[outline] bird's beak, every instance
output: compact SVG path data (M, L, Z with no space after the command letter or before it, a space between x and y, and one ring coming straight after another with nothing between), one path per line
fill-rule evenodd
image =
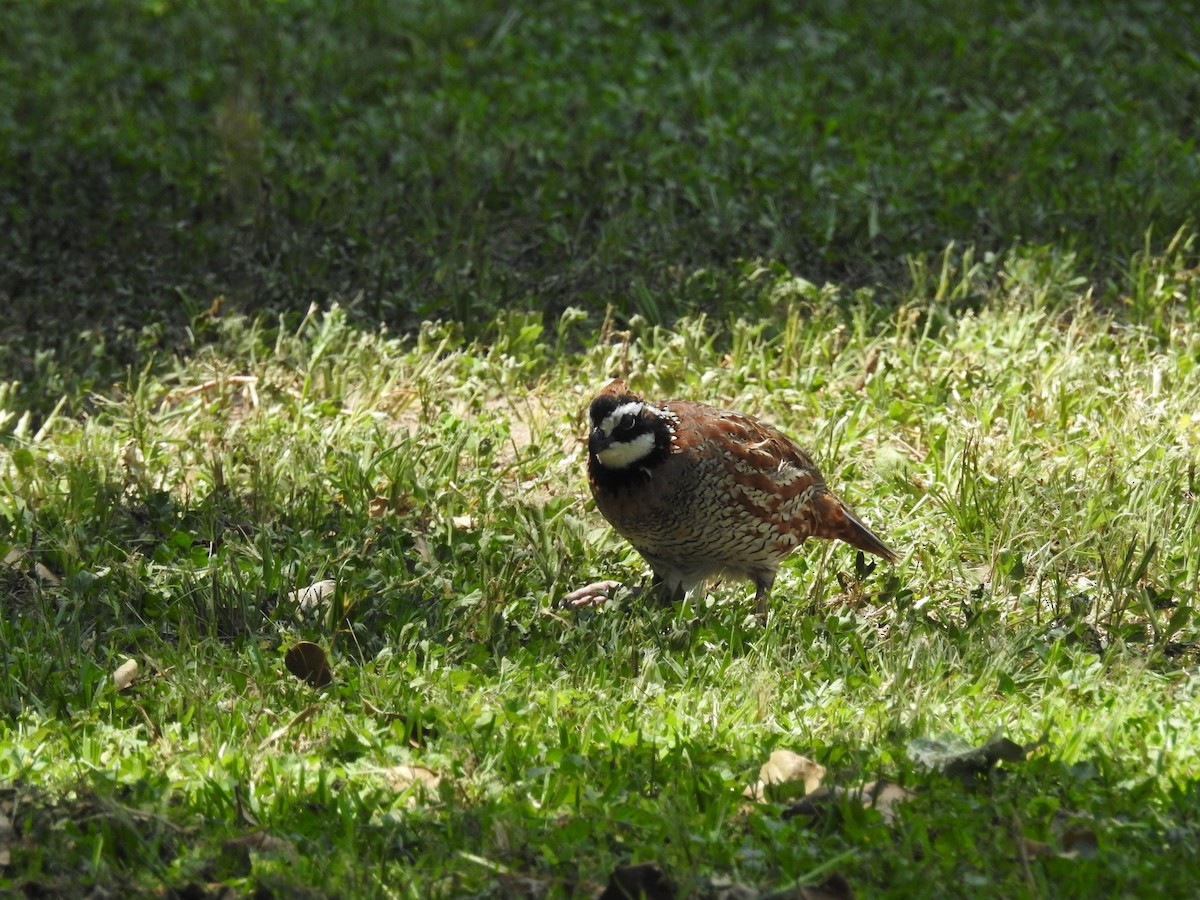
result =
M591 455L596 456L606 448L611 445L612 441L611 436L606 435L600 427L596 427L591 432L589 438L589 451Z

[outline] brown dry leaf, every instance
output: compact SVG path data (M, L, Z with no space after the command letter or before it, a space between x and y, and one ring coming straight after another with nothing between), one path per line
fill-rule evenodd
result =
M388 497L384 496L375 496L369 501L368 508L368 514L370 518L379 518L385 515L390 508L390 501Z
M291 859L297 858L296 848L291 842L260 831L256 831L224 841L221 846L221 854L225 866L235 873L244 876L249 875L253 867L251 853L258 853L279 856Z
M295 846L289 841L263 831L256 831L228 839L223 844L223 848L242 847L258 852L294 854Z
M853 900L854 894L850 884L844 876L835 873L817 886L799 888L796 895L797 900Z
M477 523L474 517L469 515L463 515L453 516L451 520L453 526L458 529L463 530L471 530L475 528Z
M675 886L657 862L647 862L635 864L618 866L613 870L606 888L596 900L675 900L677 893Z
M1020 837L1018 840L1018 849L1023 857L1027 859L1034 859L1049 856L1054 854L1053 848L1047 843L1031 839Z
M497 882L501 892L500 896L511 898L515 900L542 900L553 895L554 889L560 885L553 879L520 873L510 873L502 872L497 874Z
M384 774L391 787L398 791L406 790L416 784L421 784L431 790L436 790L441 781L441 777L431 769L422 765L401 764L385 770Z
M782 749L773 751L760 770L758 783L748 786L742 794L755 802L763 802L769 793L773 799L786 799L810 794L818 788L826 772L826 768L808 758L789 750Z
M1067 830L1062 837L1063 852L1059 855L1068 858L1094 858L1098 852L1098 839L1095 831L1086 827L1077 827Z
M312 584L306 587L288 593L287 599L301 613L310 614L327 607L334 596L336 588L336 580L326 579Z
M314 687L320 688L329 684L333 680L325 652L320 645L306 641L301 641L289 648L285 655L285 665L294 676Z
M16 834L7 816L2 812L0 812L0 867L8 867L11 863L11 846L15 840Z
M40 562L36 562L34 568L35 575L42 581L52 586L59 586L62 580L52 571Z
M898 816L897 806L914 798L916 794L892 782L882 779L875 782L868 782L861 790L860 795L864 808L875 808L887 824L893 824Z
M139 667L137 661L133 659L128 659L114 670L112 678L114 686L116 691L123 691L130 687L137 678Z
M867 383L878 367L880 351L878 346L872 346L869 351L866 358L863 362L861 373L852 381L851 390L857 393L863 391Z
M413 542L413 552L418 559L427 566L434 567L438 564L437 556L425 535L420 532L413 532L411 535Z
M384 770L383 774L390 787L398 793L410 792L409 805L415 805L420 797L426 793L433 794L437 792L442 780L441 776L428 767L421 765L400 764Z
M713 877L700 887L694 896L698 900L758 900L760 892L746 885L736 882L727 876L719 875Z
M815 824L823 820L829 814L837 810L837 803L848 794L843 788L832 786L821 786L809 794L788 804L781 813L781 818L786 821L801 815L809 820L809 824Z
M61 585L61 579L52 571L40 561L34 561L33 575L41 581L53 587ZM4 559L4 564L15 569L19 569L27 551L14 547L9 550Z
M773 890L768 894L762 894L738 884L736 892L730 894L709 887L696 896L702 900L854 900L854 893L845 877L835 873L819 884L806 887L786 888L779 890Z
M263 740L258 747L259 753L272 745L294 728L303 723L320 709L320 704L313 704L297 714L285 724L276 729Z
M234 784L235 816L237 821L244 824L253 829L258 829L260 825L259 819L255 816L246 800L246 791L244 785L239 781Z
M916 794L887 780L881 780L867 783L860 788L848 789L835 786L822 786L808 795L788 805L781 815L785 820L804 815L814 824L832 812L836 813L839 804L847 801L860 804L864 809L876 809L887 824L893 824L898 816L897 805L913 798Z
M121 455L122 464L130 480L140 481L146 478L147 474L144 457L135 439L130 439L123 447Z
M386 711L376 706L369 700L364 697L363 702L364 710L369 714L380 718L389 723L400 723L407 735L409 745L415 747L421 747L426 745L429 739L437 737L439 733L435 725L431 724L421 717L406 712Z

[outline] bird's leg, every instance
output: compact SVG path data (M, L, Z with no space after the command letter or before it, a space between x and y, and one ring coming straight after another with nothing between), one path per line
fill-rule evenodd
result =
M753 580L756 587L755 601L756 599L755 614L760 624L765 625L768 617L768 603L769 593L773 584L774 574L760 574L755 576Z
M654 572L651 581L651 590L658 598L662 605L667 606L681 602L684 598L686 593L681 584L677 584L674 588L670 587L669 583L660 573Z

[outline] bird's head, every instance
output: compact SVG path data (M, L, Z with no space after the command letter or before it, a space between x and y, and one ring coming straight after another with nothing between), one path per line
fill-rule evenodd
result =
M622 381L614 381L592 401L589 410L591 430L589 436L589 455L595 463L611 471L621 471L636 468L647 468L667 453L670 443L672 428L668 414L629 391Z

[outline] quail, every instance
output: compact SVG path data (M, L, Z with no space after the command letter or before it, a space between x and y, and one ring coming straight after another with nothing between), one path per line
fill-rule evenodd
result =
M827 485L811 457L780 430L751 416L685 400L650 403L631 391L619 378L609 384L591 401L588 470L589 486L601 515L648 561L664 598L678 599L713 576L726 574L751 580L756 588L756 611L760 620L766 617L769 593L782 561L809 537L841 541L895 563L898 557Z

